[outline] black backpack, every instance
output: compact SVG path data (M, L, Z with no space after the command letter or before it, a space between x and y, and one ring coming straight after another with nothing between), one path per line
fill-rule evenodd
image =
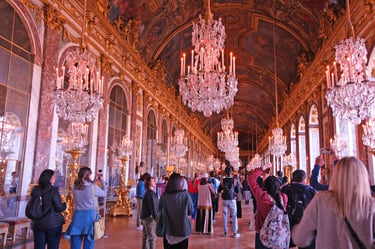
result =
M32 220L38 220L42 218L48 211L43 209L43 198L42 194L40 194L31 197L27 204L25 211L27 217Z
M290 189L291 191L291 198L288 200L287 211L290 223L290 227L292 227L300 222L302 218L304 211L308 204L306 199L306 195L304 190L299 188L295 189L292 185Z
M223 180L223 193L222 195L224 199L228 199L230 200L235 199L235 191L234 182L233 178L228 178ZM229 180L230 179L232 180Z

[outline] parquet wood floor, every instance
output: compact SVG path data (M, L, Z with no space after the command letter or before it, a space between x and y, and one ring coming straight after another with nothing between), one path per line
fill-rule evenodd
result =
M250 214L252 214L252 205L244 205L244 201L242 204L243 218L239 219L238 218L240 238L235 238L231 237L232 233L231 226L228 222L229 235L228 237L224 237L223 221L220 209L217 214L216 221L214 224L214 234L210 235L201 235L197 233L193 233L189 238L189 249L246 249L254 249L255 233L249 230L249 224ZM136 230L136 211L135 209L132 217L119 216L114 218L107 216L106 225L106 232L109 236L108 238L104 238L95 242L95 249L140 249L142 242L142 232ZM23 244L21 239L16 241L16 246L7 245L6 249L33 249L33 245L32 241ZM69 242L62 237L60 245L60 249L69 249ZM156 247L158 249L162 249L162 238L157 238Z

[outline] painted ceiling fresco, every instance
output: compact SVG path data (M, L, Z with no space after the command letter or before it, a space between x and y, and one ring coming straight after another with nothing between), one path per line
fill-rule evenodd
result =
M280 112L283 101L288 95L293 85L298 83L301 76L300 64L311 62L321 46L322 40L320 33L322 22L327 6L332 3L341 4L342 0L211 0L211 11L216 19L221 18L226 30L226 53L233 51L237 59L236 72L239 83L239 90L235 98L235 104L228 113L232 115L235 123L235 127L239 132L240 147L245 150L255 147L254 142L254 127L258 127L259 140L270 127L272 121L275 117L275 91L273 37L273 26L275 29L278 94L279 100L278 106ZM178 93L178 79L180 67L179 63L181 54L191 50L192 21L197 21L200 14L204 16L207 6L208 0L109 0L110 6L108 17L113 22L120 18L124 21L140 19L139 38L137 49L144 60L151 68L159 59L165 66L167 75L166 84L176 87ZM216 141L216 134L220 129L220 121L228 112L224 111L219 114L214 114L208 119L199 113L195 113L201 122L203 129Z

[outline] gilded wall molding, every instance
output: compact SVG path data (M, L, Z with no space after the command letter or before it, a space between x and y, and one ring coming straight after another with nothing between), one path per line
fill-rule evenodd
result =
M65 21L62 15L55 9L50 5L48 4L44 6L44 16L45 22L48 27L52 29L58 33L61 33Z
M23 4L29 9L32 11L35 11L35 18L37 23L39 23L41 19L42 11L42 9L37 5L31 2L29 1L31 0L22 0L22 4Z

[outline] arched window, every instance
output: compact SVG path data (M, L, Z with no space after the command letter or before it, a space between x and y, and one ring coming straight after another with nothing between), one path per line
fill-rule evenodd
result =
M305 119L301 116L299 120L298 131L298 139L299 157L299 169L305 170L306 172L306 146L305 127Z
M294 155L298 154L296 152L296 129L294 124L291 125L290 135L290 139L291 153L295 154Z
M156 166L156 153L157 149L156 136L157 129L156 128L156 118L154 112L155 111L150 110L147 117L147 140L146 161L146 168L148 172L152 175L153 175L155 166Z
M310 168L311 170L314 166L315 162L315 158L320 155L320 145L319 118L317 106L313 105L310 110L309 121L309 146L310 156L309 154L310 162Z
M110 95L109 111L108 122L108 145L107 180L109 188L108 193L110 197L114 196L114 189L118 188L121 182L121 163L117 159L116 150L117 152L117 147L121 141L122 137L127 133L127 117L128 113L127 102L125 94L121 86L115 85L112 89Z
M2 1L0 11L0 20L1 24L0 33L0 116L0 156L1 160L0 165L1 174L0 175L0 196L2 196L0 203L0 214L2 218L18 215L18 204L16 195L20 194L24 164L25 145L26 133L28 124L33 64L32 48L29 36L25 26L20 18L13 8L6 1Z
M341 120L337 118L335 118L335 134L342 138L344 138L346 141L347 146L340 154L341 157L348 156L358 156L357 153L357 140L356 125L352 123L347 120Z
M157 176L159 177L167 174L165 170L167 165L167 157L168 139L169 135L168 132L168 128L167 123L165 119L164 118L162 122L161 137L160 150L158 150L158 163Z

